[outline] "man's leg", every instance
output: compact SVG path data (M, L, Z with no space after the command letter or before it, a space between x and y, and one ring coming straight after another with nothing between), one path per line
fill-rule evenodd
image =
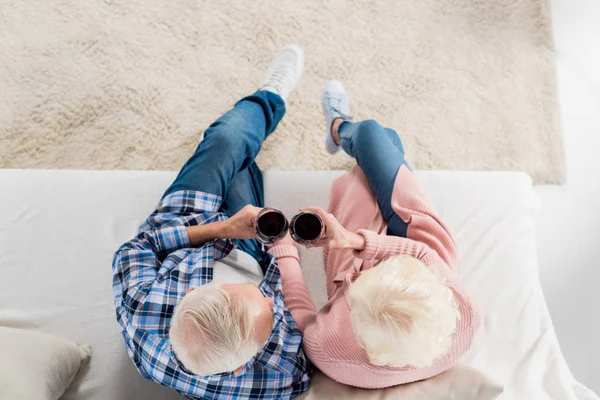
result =
M249 203L257 207L264 207L264 191L262 174L257 164L254 162L245 169L235 174L221 206L220 211L231 217ZM255 239L244 239L242 240L237 240L236 247L241 250L249 254L261 263L263 256L262 245Z
M235 175L252 164L261 147L264 140L275 128L285 113L285 101L300 79L304 62L303 51L297 46L291 45L283 47L272 62L261 90L241 100L228 112L211 125L205 132L203 139L192 156L182 168L179 174L164 196L179 190L188 190L201 191L225 197Z
M241 100L229 111L216 121L205 131L203 139L190 159L185 163L176 179L166 192L164 196L180 190L202 191L224 197L236 173L246 168L253 163L266 137L272 133L285 113L285 104L282 98L276 94L268 91L259 91Z
M322 99L322 106L326 121L326 136L325 145L328 152L334 153L343 148L346 153L355 158L365 174L377 198L379 206L388 225L388 233L393 235L406 237L407 224L398 217L391 206L391 199L396 176L402 164L408 166L404 158L404 148L396 132L391 129L383 127L373 119L357 123L350 122L348 98L343 85L337 80L327 82Z

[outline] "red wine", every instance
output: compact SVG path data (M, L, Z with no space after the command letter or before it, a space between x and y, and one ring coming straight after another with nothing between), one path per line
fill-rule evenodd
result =
M265 208L258 214L256 223L257 239L264 244L270 244L274 243L276 239L284 236L288 228L288 223L285 217L281 211L273 209Z
M275 236L279 235L282 231L285 224L285 219L281 214L273 212L269 212L261 216L258 220L258 227L260 232L267 236Z
M290 227L290 233L295 241L300 243L313 241L317 239L321 236L323 229L323 222L319 216L310 212L304 212L295 216L292 220Z

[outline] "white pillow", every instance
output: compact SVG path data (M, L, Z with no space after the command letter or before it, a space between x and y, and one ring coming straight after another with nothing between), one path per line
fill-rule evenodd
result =
M495 383L478 371L462 364L458 364L449 370L435 377L426 380L384 389L360 389L347 386L332 380L316 369L306 394L298 397L299 400L384 400L388 399L417 400L488 400L497 399L503 391L503 387Z
M56 400L60 398L77 374L81 366L91 356L91 348L87 345L80 346L73 342L54 335L25 329L0 326L0 400Z

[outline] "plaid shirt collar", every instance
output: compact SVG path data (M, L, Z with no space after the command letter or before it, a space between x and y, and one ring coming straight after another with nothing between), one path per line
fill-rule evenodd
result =
M269 255L265 259L268 263L264 279L259 288L264 295L274 299L274 320L271 335L259 353L248 362L239 374L227 373L203 377L192 374L182 368L172 352L168 332L174 308L190 287L198 286L213 281L213 260L225 257L235 245L230 240L216 240L198 248L190 248L185 226L204 224L228 218L217 211L222 198L210 194L192 191L178 191L165 197L150 216L140 227L137 236L120 247L113 258L113 289L117 319L122 328L128 354L141 374L147 378L177 390L184 396L191 399L290 399L306 390L312 369L301 346L301 334L283 300L281 279L276 261Z

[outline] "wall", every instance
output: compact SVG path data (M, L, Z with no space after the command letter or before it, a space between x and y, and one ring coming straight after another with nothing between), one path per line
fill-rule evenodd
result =
M593 0L551 0L556 50L558 90L567 160L567 184L563 186L539 186L535 189L541 200L541 210L538 216L538 239L541 280L548 304L565 357L575 377L596 392L600 392L600 270L600 2Z

